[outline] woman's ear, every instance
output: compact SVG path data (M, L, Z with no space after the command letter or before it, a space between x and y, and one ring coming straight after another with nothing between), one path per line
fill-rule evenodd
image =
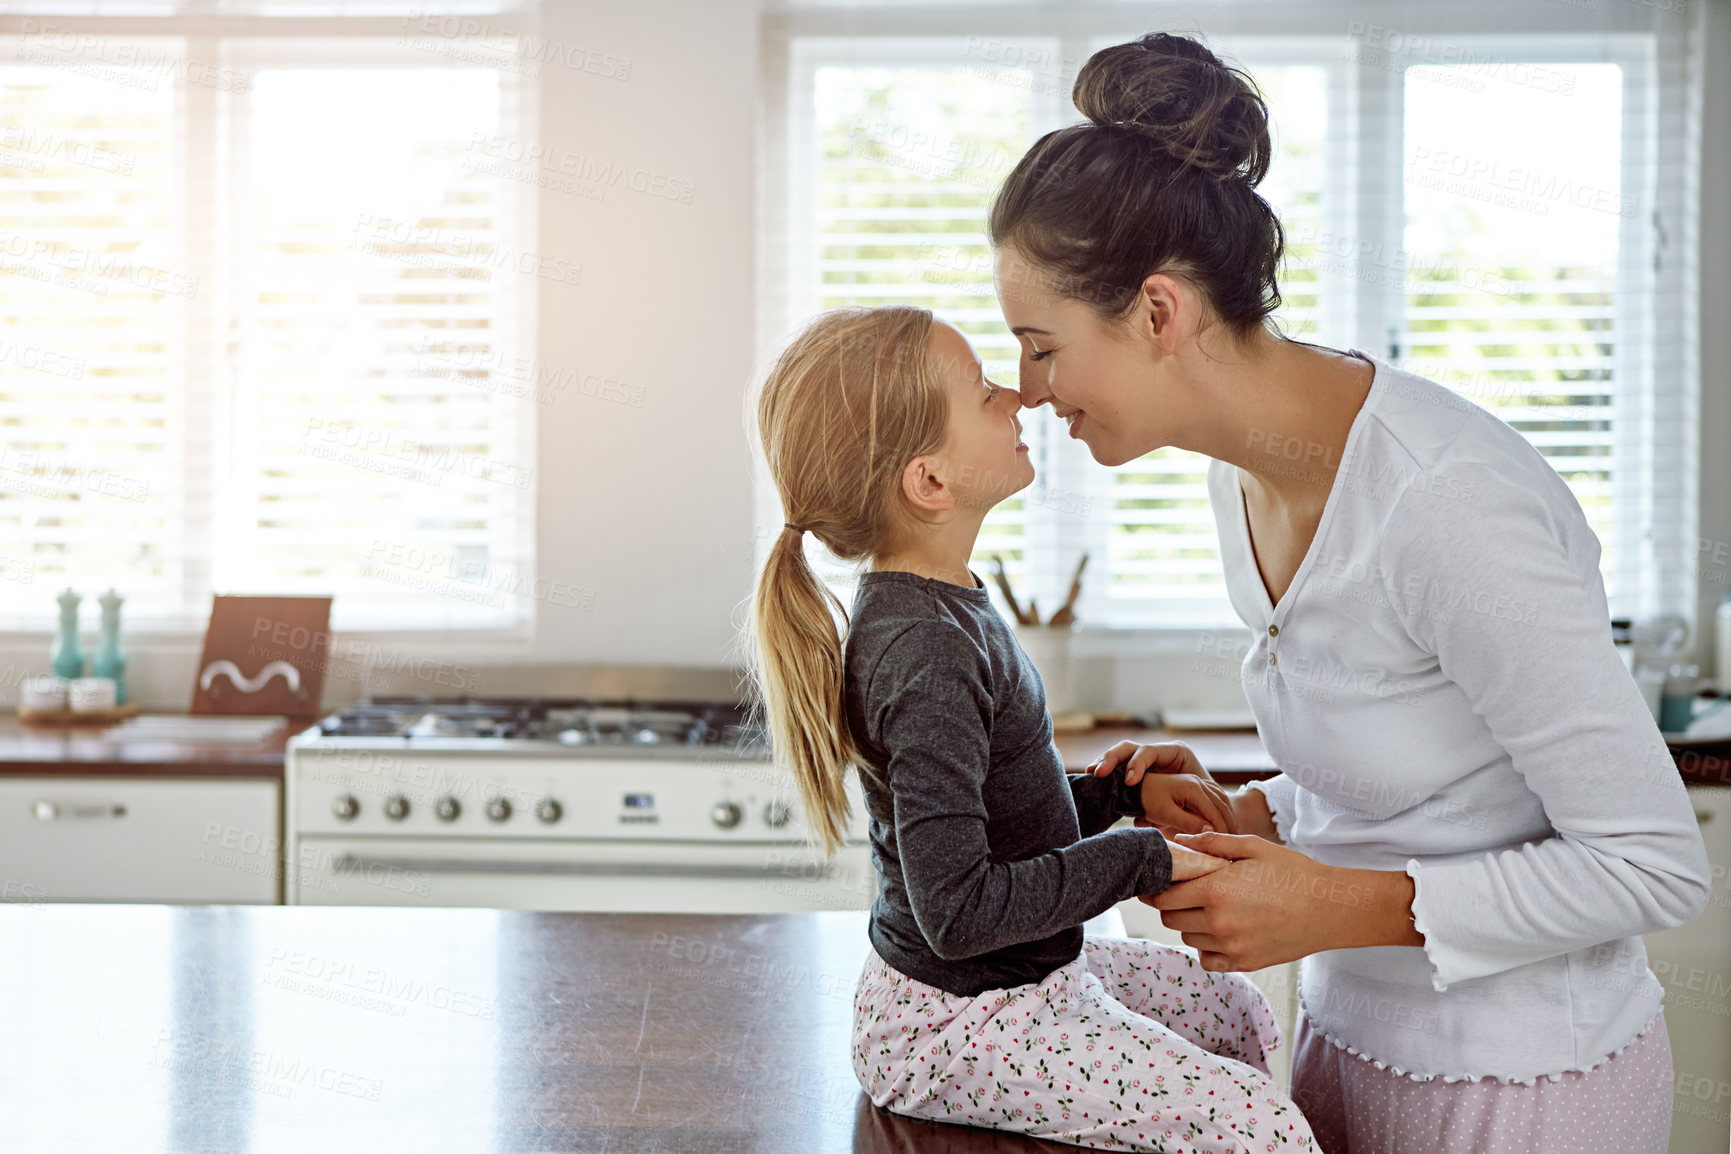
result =
M1143 335L1153 341L1162 355L1171 356L1176 350L1181 322L1187 319L1189 296L1187 289L1170 274L1157 272L1150 275L1144 280L1138 300L1138 325Z

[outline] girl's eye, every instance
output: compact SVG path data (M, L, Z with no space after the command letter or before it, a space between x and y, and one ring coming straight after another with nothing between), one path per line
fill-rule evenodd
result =
M1001 391L1001 387L989 382L988 383L988 392L985 400L988 404L995 400Z

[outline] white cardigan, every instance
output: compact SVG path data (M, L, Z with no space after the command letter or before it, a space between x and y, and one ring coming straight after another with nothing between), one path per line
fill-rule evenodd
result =
M1373 384L1353 424L1313 542L1280 604L1271 605L1251 550L1237 465L1213 461L1207 477L1231 603L1254 635L1241 675L1262 738L1281 774L1261 783L1283 841L1326 865L1406 871L1415 881L1414 919L1426 945L1330 950L1303 959L1298 994L1306 1015L1336 1046L1416 1079L1523 1081L1597 1066L1651 1026L1664 998L1638 935L1690 922L1706 908L1710 884L1706 851L1682 782L1644 700L1613 647L1598 542L1568 486L1520 433L1449 389L1352 350L1375 365ZM1265 430L1238 464L1259 471L1309 468L1302 443Z

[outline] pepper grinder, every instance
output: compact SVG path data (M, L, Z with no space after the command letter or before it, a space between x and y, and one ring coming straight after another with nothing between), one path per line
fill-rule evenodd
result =
M126 704L125 668L126 656L120 642L120 611L124 598L111 588L98 599L101 609L99 640L92 661L92 676L112 679L116 686L116 705Z
M78 609L81 599L77 592L69 588L58 595L57 600L60 607L59 627L51 651L51 664L55 675L66 680L73 680L83 676L84 658L80 648L78 632Z

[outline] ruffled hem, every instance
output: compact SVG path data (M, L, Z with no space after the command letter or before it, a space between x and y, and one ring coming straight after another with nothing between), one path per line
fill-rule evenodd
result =
M1444 1083L1491 1081L1506 1085L1534 1085L1541 1076L1557 1083L1566 1072L1589 1073L1609 1062L1647 1035L1658 1021L1663 1011L1662 1003L1630 1040L1585 1067L1567 1067L1560 1071L1543 1073L1530 1078L1516 1078L1490 1074L1465 1074L1461 1075L1423 1074L1407 1071L1401 1067L1378 1060L1350 1045L1319 1027L1304 1011L1300 987L1298 1013L1304 1017L1312 1030L1329 1043L1364 1062L1416 1082L1428 1082L1441 1079Z
M1411 911L1414 928L1425 940L1422 948L1431 970L1432 988L1437 992L1446 992L1448 985L1440 980L1441 969L1432 953L1433 941L1425 914L1423 898L1424 891L1419 887L1419 874L1422 867L1416 859L1408 859L1404 871L1414 883L1414 895L1411 905Z
M1259 779L1245 783L1245 788L1254 788L1263 793L1270 813L1271 820L1275 826L1276 834L1282 844L1291 845L1290 816L1284 821L1280 812L1274 803L1273 794L1264 786L1267 779Z

